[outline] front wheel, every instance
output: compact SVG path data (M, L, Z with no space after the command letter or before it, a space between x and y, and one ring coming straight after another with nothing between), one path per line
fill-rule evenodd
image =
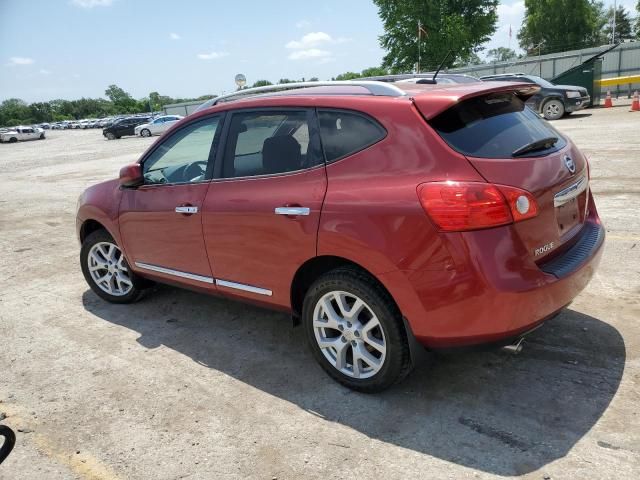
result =
M98 230L88 235L82 245L80 256L81 268L86 281L94 292L103 299L112 303L132 303L139 299L143 290L144 280L131 271L121 250L111 236L104 230Z
M553 99L546 102L543 107L542 112L545 119L550 120L556 120L561 118L565 114L565 110L564 105L562 101L555 99Z
M45 139L45 135L46 134L42 133L39 138L40 139Z
M112 140L116 138L116 137L112 132L108 132L106 135L106 137L108 140Z
M302 320L310 347L316 359L327 373L335 380L351 389L367 393L382 391L406 376L411 368L409 345L400 312L390 296L383 287L367 274L354 269L345 268L332 271L322 276L314 283L306 294L303 307Z
M149 129L142 129L140 133L142 137L150 137L151 135L151 133Z

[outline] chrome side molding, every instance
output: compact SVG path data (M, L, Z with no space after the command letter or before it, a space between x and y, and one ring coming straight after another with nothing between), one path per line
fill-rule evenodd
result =
M555 194L554 199L554 207L558 207L563 205L567 203L575 198L585 191L588 187L588 182L587 178L584 174L578 181L566 188Z
M135 262L136 267L147 270L201 282L223 287L250 292L253 293L268 296L272 296L272 291L267 289L253 286L214 278L172 269L142 262Z
M267 296L272 296L272 291L270 290L248 285L229 281L217 279L216 278L215 282L217 286L220 286L235 289L249 292Z
M214 284L214 279L211 277L204 276L186 272L184 272L146 263L140 262L135 262L135 265L139 268L174 276L188 279L210 284Z

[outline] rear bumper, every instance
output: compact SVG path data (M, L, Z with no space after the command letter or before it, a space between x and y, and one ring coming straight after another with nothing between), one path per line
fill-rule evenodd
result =
M497 342L517 336L530 330L545 321L570 303L588 285L599 264L604 246L604 229L594 211L579 234L590 237L585 242L581 240L553 260L541 265L532 262L530 254L518 242L515 235L505 235L505 229L498 228L452 235L447 246L452 255L454 265L444 271L397 271L381 275L380 279L394 297L407 320L416 339L425 346L436 349L471 346Z

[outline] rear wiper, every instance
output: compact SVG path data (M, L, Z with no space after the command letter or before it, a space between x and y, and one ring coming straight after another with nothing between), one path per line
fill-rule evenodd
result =
M522 156L524 154L531 152L549 149L555 145L558 140L558 137L545 137L547 138L540 139L520 147L511 153L512 157Z

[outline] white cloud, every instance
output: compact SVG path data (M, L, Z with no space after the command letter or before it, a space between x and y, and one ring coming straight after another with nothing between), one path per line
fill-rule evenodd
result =
M44 69L40 69L39 72L40 74L45 75L50 75L52 72L48 70Z
M230 55L226 52L217 52L213 51L209 53L201 53L197 55L198 58L203 60L207 60L218 59Z
M321 59L321 63L326 63L333 60L333 53L325 48L328 46L343 43L349 41L349 39L340 37L335 39L330 35L324 32L312 32L305 35L298 40L289 41L284 47L293 51L287 56L291 60Z
M312 49L298 50L291 53L288 58L292 60L318 59L323 59L325 63L332 55L330 51L314 48L310 48Z
M181 38L181 36L179 34L172 32L169 34L169 38L173 40L180 40Z
M305 29L311 27L311 22L310 22L306 20L301 20L297 22L296 21L295 27L298 29Z
M324 32L312 32L305 35L299 40L293 40L288 43L284 46L289 49L308 49L319 45L333 42L332 37L328 34Z
M5 65L10 66L17 66L30 65L34 63L34 61L32 58L24 57L10 57L9 61L10 62Z
M111 6L114 0L71 0L71 4L75 6L88 9L93 8L98 6L103 7Z

